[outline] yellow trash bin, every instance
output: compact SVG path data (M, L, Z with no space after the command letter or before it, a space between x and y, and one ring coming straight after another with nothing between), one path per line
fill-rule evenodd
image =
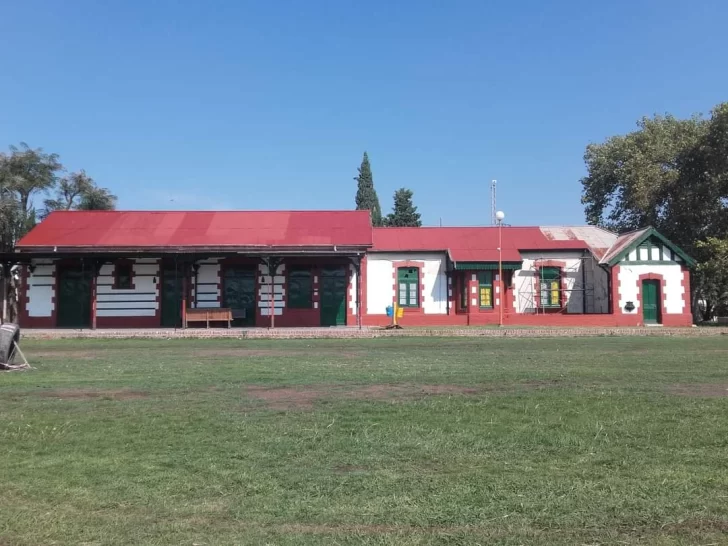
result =
M396 313L397 318L402 318L404 314L404 308L400 307L398 307Z

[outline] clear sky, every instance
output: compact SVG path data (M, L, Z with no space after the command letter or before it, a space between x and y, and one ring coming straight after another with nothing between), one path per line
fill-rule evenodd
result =
M579 180L585 173L582 156L587 143L631 130L639 116L669 112L684 117L728 100L727 0L512 1L468 0L328 0L188 1L120 0L114 1L0 1L0 148L22 141L58 153L69 170L82 169L119 196L119 209L353 209L356 170L364 150L368 150L383 211L390 211L395 188L410 187L426 224L488 224L490 219L489 180L499 179L499 206L514 225L583 223Z

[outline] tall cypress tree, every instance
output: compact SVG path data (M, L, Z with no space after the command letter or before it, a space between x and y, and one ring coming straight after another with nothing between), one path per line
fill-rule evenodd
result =
M401 188L394 193L394 201L393 212L388 215L385 222L388 227L422 227L421 216L417 211L417 207L412 203L413 192L405 188Z
M371 214L372 225L376 227L382 226L383 222L380 203L373 183L373 178L370 164L367 152L364 152L362 161L358 171L359 175L353 179L358 182L358 187L356 197L356 210L369 210Z

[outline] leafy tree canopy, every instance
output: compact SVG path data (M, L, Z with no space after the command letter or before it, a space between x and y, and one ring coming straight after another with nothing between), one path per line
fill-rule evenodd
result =
M19 146L9 146L9 153L0 153L0 250L10 251L18 240L36 224L36 216L43 216L52 210L60 209L95 210L106 210L114 208L116 199L107 189L98 187L93 180L82 171L61 178L63 167L57 154L47 153L40 148L32 148L22 142ZM43 199L44 208L36 211L35 197L50 196Z
M405 188L401 188L394 193L394 201L393 212L388 215L386 219L386 225L390 227L422 227L421 216L417 211L417 207L412 202L413 192Z
M114 210L117 197L104 188L99 188L91 177L90 178L83 170L60 179L57 186L54 198L44 200L45 209L43 210L42 217L56 210Z
M651 225L683 248L701 263L694 277L694 310L698 299L704 300L726 291L725 281L715 274L716 269L706 265L716 258L719 245L706 243L712 239L720 241L728 238L728 102L715 107L708 119L698 116L682 120L668 115L641 119L635 132L612 137L600 144L589 144L584 157L588 173L581 181L583 187L582 200L588 222L618 231L626 231ZM710 304L717 308L718 302Z

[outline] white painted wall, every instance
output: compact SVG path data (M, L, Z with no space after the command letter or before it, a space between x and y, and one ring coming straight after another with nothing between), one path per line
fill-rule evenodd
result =
M134 273L134 289L118 289L113 287L115 266L112 262L104 264L100 269L97 279L97 317L130 317L155 316L159 304L156 300L159 292L155 279L159 281L159 266L156 259L135 259L132 266Z
M609 285L607 272L599 266L596 259L584 258L582 251L564 251L560 252L521 252L523 259L523 268L514 273L514 287L516 299L516 309L518 313L534 313L537 286L535 282L536 274L536 268L545 260L553 260L565 262L566 284L568 289L567 296L567 313L584 313L584 299L586 293L586 313L607 313L609 308Z
M678 263L682 263L682 259L671 251L673 250L659 244L653 248L639 248L632 249L623 261L645 261L649 260L656 261L660 260L660 249L662 249L662 260L667 261L672 261Z
M423 266L422 272L425 289L423 308L425 314L446 314L448 292L446 270L446 257L444 253L411 253L368 253L366 262L367 272L367 286L365 287L367 295L367 314L378 315L385 315L387 306L391 306L395 296L394 288L395 280L394 262L403 261L421 262Z
M32 260L31 264L35 267L34 271L28 270L28 274L27 295L29 299L27 307L28 314L32 317L51 317L55 306L53 300L55 293L55 264L53 260Z
M662 275L666 283L664 294L660 293L660 300L665 302L665 311L669 314L682 314L685 310L683 275L681 265L677 263L662 265L634 265L622 263L619 269L619 306L623 313L629 313L623 307L631 300L636 308L629 314L641 314L638 292L642 290L638 283L640 275L652 273Z
M349 296L349 306L351 313L356 314L357 288L358 279L356 273L356 269L352 263L349 267L349 277L350 281Z
M221 299L220 289L218 289L218 284L220 280L220 268L219 259L210 259L197 262L199 266L195 288L195 295L196 307L201 308L219 308Z

